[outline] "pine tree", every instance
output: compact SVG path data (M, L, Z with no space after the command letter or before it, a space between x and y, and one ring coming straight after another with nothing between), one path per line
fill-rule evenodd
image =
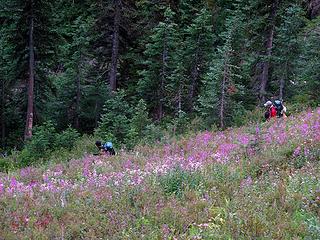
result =
M280 15L281 22L276 29L277 33L274 43L275 43L274 58L273 63L274 61L273 73L275 77L272 79L274 83L275 88L274 92L278 95L280 99L284 99L286 91L286 85L291 86L290 82L295 78L294 70L296 66L296 62L299 57L301 53L301 48L299 39L299 35L301 31L305 24L304 11L299 5L290 3L290 5L284 5L281 10ZM290 93L290 88L287 88L287 93Z
M210 11L206 8L202 8L196 14L192 16L187 16L191 19L191 24L185 27L184 35L187 37L184 41L184 47L183 51L182 58L179 62L183 64L187 71L185 74L188 81L186 83L188 90L186 97L188 104L188 110L193 110L196 97L198 93L201 83L200 79L206 69L210 54L213 48L214 35L213 30L212 21L212 15Z
M301 38L302 53L299 57L298 66L296 69L297 78L293 82L295 90L296 95L301 95L305 94L310 96L308 100L314 101L315 105L320 103L320 99L319 95L320 89L320 74L318 70L320 66L320 48L319 41L320 33L319 35L320 23L320 17L312 20L308 23L306 28L304 29L304 33Z
M218 123L221 128L225 128L228 117L231 111L231 95L237 91L236 87L239 76L240 68L237 61L235 49L237 45L239 29L241 33L243 18L241 12L236 11L228 17L225 24L226 31L220 34L220 37L223 41L223 45L218 47L216 51L212 55L211 66L210 64L209 69L204 79L204 85L203 90L199 97L199 112L205 117L209 123Z
M144 53L146 59L144 63L145 70L141 71L140 73L142 77L138 84L138 90L145 99L153 104L150 108L156 111L157 119L161 120L165 113L166 108L170 108L168 104L172 101L170 94L171 90L167 91L172 76L174 71L174 52L175 52L179 42L177 25L174 21L174 13L170 8L166 8L164 14L165 19L156 26L152 31L149 42L146 46L146 49Z
M9 108L10 100L12 97L11 89L17 84L16 79L17 60L14 55L15 49L13 34L17 26L17 22L18 16L17 11L13 11L13 9L17 9L14 2L6 3L0 1L0 20L0 71L4 74L1 74L0 79L0 122L1 130L0 128L1 143L0 148L3 149L8 145L8 141L6 140L12 127L12 125L21 123L22 122L17 123L14 121L17 117L17 113L19 112L17 108ZM19 132L20 128L16 127Z
M96 134L105 140L113 141L117 143L123 143L127 136L130 128L130 121L132 113L130 106L126 100L124 91L120 90L119 92L113 93L105 103L104 108L104 112L101 119L99 126L96 132Z
M95 64L93 53L90 43L94 41L96 37L91 30L94 24L94 18L91 16L94 9L89 2L76 3L72 2L65 2L61 1L56 7L62 9L60 12L55 15L56 31L60 37L56 62L57 70L50 75L53 80L55 88L55 94L50 97L54 100L47 104L47 114L48 118L55 118L60 128L66 127L71 123L76 129L80 130L80 126L83 125L81 121L84 114L81 108L84 102L86 102L86 97L94 92L99 93L96 89L96 79L92 71ZM90 109L94 109L95 104L93 102ZM91 118L96 115L90 111ZM54 108L56 115L52 114ZM98 93L97 99L100 97Z
M25 139L32 137L32 129L35 121L41 118L40 108L43 106L39 104L39 100L44 100L46 95L47 90L50 86L47 76L48 64L52 58L54 51L55 33L50 32L51 22L50 17L52 13L52 4L43 0L30 0L26 1L14 0L8 2L1 1L2 7L2 13L5 14L4 21L7 21L15 25L15 28L10 32L14 51L14 59L13 63L17 62L15 72L16 82L15 89L19 91L25 87L27 94L27 101L22 101L26 104L25 133ZM25 79L29 80L25 85ZM12 15L9 14L11 11Z

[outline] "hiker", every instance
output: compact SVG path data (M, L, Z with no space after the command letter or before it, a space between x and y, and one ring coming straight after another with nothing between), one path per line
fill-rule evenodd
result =
M95 145L96 145L100 152L100 154L104 154L115 155L115 151L113 147L113 144L111 142L107 142L103 144L102 143L101 141L96 141Z
M286 108L283 103L283 101L279 100L275 100L273 104L275 107L277 112L277 116L278 118L282 117L286 117Z
M273 102L269 101L268 101L263 105L267 108L265 114L265 119L268 120L271 118L275 117L279 118L282 117L286 117L286 108L283 104L283 101L279 100L274 100Z
M276 108L271 101L267 101L264 105L265 108L266 106L265 119L267 120L272 119L270 118L276 117L277 113L277 109Z

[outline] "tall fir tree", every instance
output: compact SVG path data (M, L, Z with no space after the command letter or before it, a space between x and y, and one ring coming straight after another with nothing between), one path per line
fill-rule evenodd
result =
M170 90L167 91L174 72L174 55L179 42L177 25L174 21L174 12L169 7L164 10L164 21L160 22L152 31L149 42L146 46L146 49L144 53L146 59L144 62L145 69L140 72L142 77L138 84L138 92L144 97L146 101L153 104L150 107L156 115L156 119L160 120L164 117L166 109L170 107L168 103L172 100L170 94Z
M226 31L221 33L219 37L223 40L223 45L218 47L213 53L210 65L208 71L203 80L204 84L202 92L199 97L199 105L198 109L202 115L206 118L208 122L218 124L221 128L225 127L232 111L231 95L233 95L237 90L236 86L240 71L239 62L237 61L235 49L236 48L240 30L244 27L242 26L243 20L243 16L240 11L235 11L227 17L225 24Z

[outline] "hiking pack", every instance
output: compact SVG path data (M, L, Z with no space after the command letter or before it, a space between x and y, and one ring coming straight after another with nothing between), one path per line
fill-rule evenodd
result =
M115 155L115 150L114 150L112 142L107 142L103 144L101 141L96 141L96 143L95 143L100 152L101 155L101 150L103 153L107 153L111 155ZM99 155L100 154L93 154L95 155Z
M269 120L270 118L277 117L279 118L285 116L286 109L281 100L276 100L272 101L268 100L263 106L267 108L265 114L265 116L264 114L266 120Z
M113 144L110 142L106 142L103 146L104 151L108 152L110 155L115 155L115 150L114 152Z
M276 110L276 113L277 117L282 117L283 113L283 111L282 113L284 107L283 106L282 102L279 100L275 100L273 104Z

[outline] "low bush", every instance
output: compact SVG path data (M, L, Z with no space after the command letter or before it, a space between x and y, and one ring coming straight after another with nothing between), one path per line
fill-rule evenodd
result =
M70 127L68 128L59 134L58 133L55 137L54 144L55 149L64 148L70 150L71 150L79 139L80 138L80 134L74 129Z
M190 189L196 189L201 184L202 180L201 174L197 172L193 172L185 171L178 167L177 168L164 175L159 177L158 181L160 186L167 195L171 195L173 194L181 197L185 190Z

